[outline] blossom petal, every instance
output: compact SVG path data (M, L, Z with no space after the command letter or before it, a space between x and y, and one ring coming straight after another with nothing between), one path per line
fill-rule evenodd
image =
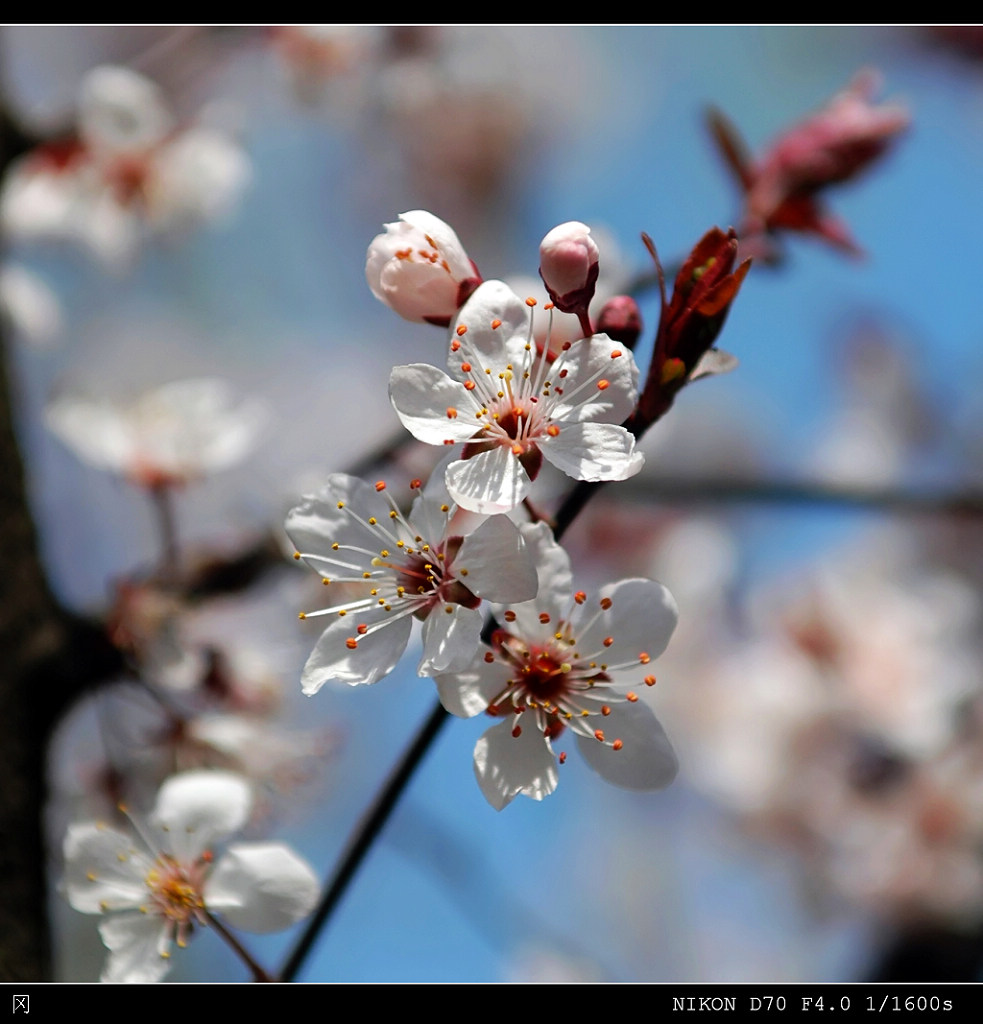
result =
M507 446L497 446L492 450L479 453L471 458L454 462L448 466L445 476L447 487L457 504L471 511L493 515L509 511L520 503L526 495L532 483L518 459Z
M448 712L459 717L472 717L486 710L488 706L502 690L506 681L501 665L485 662L483 652L490 649L482 646L478 656L466 670L448 674L437 674L435 678L441 703Z
M520 528L529 554L530 563L537 567L538 581L538 591L535 600L511 605L510 610L516 615L514 633L529 640L541 637L545 640L552 635L556 628L555 623L569 611L571 606L572 576L569 557L561 545L557 543L548 524L542 522L533 524L525 524ZM544 624L540 616L545 613L550 617L548 623Z
M104 982L115 983L152 983L161 980L170 968L168 945L167 920L155 914L128 913L108 917L99 924L99 932L104 944L111 952L99 979Z
M404 651L411 632L410 617L396 618L379 606L370 610L336 617L323 632L306 663L302 675L302 689L305 694L314 694L329 680L333 679L353 685L373 684L392 671ZM391 619L385 626L362 637L356 631L358 625L372 626L387 619ZM347 644L352 638L358 643L354 649Z
M418 674L429 676L452 669L465 666L472 660L479 641L482 623L482 616L479 610L466 608L458 604L449 604L445 607L438 604L427 617L423 626L423 641L424 653L418 667Z
M640 700L634 703L614 704L609 715L604 721L604 733L609 740L621 739L623 746L617 750L591 737L577 734L577 744L587 763L607 781L622 788L637 790L652 790L664 788L672 782L678 772L678 760L666 734L652 710Z
M556 399L553 416L556 421L577 422L588 420L598 420L609 423L622 423L634 410L637 399L638 369L630 350L605 334L599 334L574 342L570 349L555 363L551 373ZM557 378L556 367L566 370L566 376L561 381ZM602 390L597 385L602 380L607 382ZM556 388L557 383L562 385L562 394Z
M233 927L260 933L284 929L311 912L317 901L320 888L318 879L311 866L288 847L279 843L233 844L215 866L205 885L204 896L208 910L218 910Z
M463 378L467 375L460 368L463 362L469 361L468 351L478 355L486 364L489 360L502 369L510 359L505 353L508 344L514 336L520 339L519 352L529 335L530 320L532 313L531 308L501 280L490 280L480 285L460 310L453 324L452 339L462 327L466 332L466 341L458 348L452 346L448 356L448 370L453 376ZM496 320L501 325L496 328L491 326Z
M476 595L494 602L520 602L530 600L536 596L538 585L536 566L517 526L505 516L493 516L465 538L452 566L454 574Z
M605 423L564 423L556 437L544 437L539 443L543 456L556 467L575 479L588 481L623 480L635 475L642 467L644 459L640 452L635 451L635 440L632 434L623 427Z
M390 509L388 502L369 484L355 477L339 473L330 475L327 482L315 495L305 496L301 503L289 512L285 525L288 535L301 553L332 557L332 544L377 549L379 538L368 523L370 516L386 523ZM330 578L346 575L343 569L331 566L323 561L313 559L308 562L320 575ZM369 556L347 555L342 551L336 558L359 564Z
M474 752L474 767L476 778L486 798L495 809L502 810L519 792L538 801L554 791L558 782L558 765L548 740L533 721L520 730L518 737L513 735L512 718L490 729L479 739Z
M474 415L475 403L462 383L453 380L441 370L427 364L412 364L393 368L390 379L390 399L397 416L409 432L419 440L431 444L442 444L447 441L465 441L475 436L482 426Z
M650 661L656 658L665 650L677 622L678 612L675 600L665 587L653 580L634 578L603 586L599 593L600 599L609 599L611 604L578 639L582 650L593 651L608 647L610 663L620 666L610 671L614 680L622 686L641 685L644 678L651 673Z
M149 897L144 878L151 865L149 858L135 849L130 837L111 828L90 822L74 824L69 827L64 842L65 871L63 889L71 906L84 913L101 913L109 910L136 909Z
M215 843L240 830L246 823L252 811L253 797L251 786L242 776L227 771L203 770L180 773L166 780L159 791L150 823L166 833L166 846L179 861L188 862L195 860Z

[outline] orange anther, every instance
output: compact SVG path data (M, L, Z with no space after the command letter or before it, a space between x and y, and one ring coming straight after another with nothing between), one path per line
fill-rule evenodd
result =
M561 751L558 756L558 760L561 765L564 764L567 758L567 755L565 751Z
M358 634L363 635L368 631L368 624L359 624L356 630Z
M484 661L487 663L494 663L494 656L491 651L487 651L484 655Z
M558 436L560 432L560 428L554 424L552 424L547 427L547 431L546 431L548 435L554 437Z
M600 600L599 604L602 609L606 610L610 609L613 603L612 599L609 597L605 597Z
M536 299L528 296L525 300L526 305L530 307L534 307L537 303Z
M611 707L607 705L603 705L601 709L602 716L606 716L610 715L611 711Z
M550 622L550 616L548 612L543 612L539 614L539 620L542 624L546 624Z
M549 303L544 304L544 310L551 310L555 307L553 302L547 302Z
M640 663L644 664L648 664L651 660L650 655L646 652L642 651L639 655L639 659Z
M385 481L380 480L376 482L375 487L376 491L379 492L385 490L386 486Z
M518 443L513 445L511 450L514 455L519 456L523 454L524 450L523 446Z
M346 640L346 644L347 648L352 650L357 649L358 643L357 638L351 637Z
M512 730L511 734L514 738L518 738L521 734L522 731L521 726L517 725Z
M603 379L597 382L597 386L598 390L606 390L610 385L610 381Z
M491 328L494 330L501 326L502 322L501 320L496 318L492 320L491 324Z
M653 675L649 675L644 678L645 685L652 687L656 684L656 677Z
M447 416L449 419L453 419L457 418L458 413L456 409L452 407L448 407L446 411Z
M603 645L606 647L610 647L614 641L613 637L609 636L603 639Z
M422 481L418 478L414 478L410 483L410 489L413 490L418 489L422 487Z
M464 382L464 386L466 390L470 391L474 389L476 385L473 380L469 380Z
M468 329L466 325L460 324L456 329L456 334L460 337L467 333Z
M622 354L622 350L613 350L609 356L613 359L619 358Z
M598 729L594 731L594 738L600 742L604 742L604 735L603 730Z
M615 740L612 744L612 749L616 751L623 749L623 742L620 738Z
M585 592L581 590L575 593L574 597L575 601L579 606L586 602L587 596Z
M472 368L471 364L468 362L462 362L461 366L461 370L466 373L471 372Z
M516 618L515 612L511 610L506 610L503 615L504 619L508 622L514 622Z
M633 692L629 691L626 695L627 700L632 703L637 702L638 698L637 694Z
M460 343L457 339L453 339L450 346L450 350L453 352L457 352L460 348Z

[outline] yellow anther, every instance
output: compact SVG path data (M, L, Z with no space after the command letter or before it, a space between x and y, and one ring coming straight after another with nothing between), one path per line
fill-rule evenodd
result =
M301 557L301 555L299 552L295 551L293 554L293 558L298 561Z

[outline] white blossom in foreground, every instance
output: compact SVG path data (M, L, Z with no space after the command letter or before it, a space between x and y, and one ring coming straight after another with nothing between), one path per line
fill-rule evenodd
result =
M10 236L24 239L55 238L79 242L112 268L122 267L131 259L147 229L169 231L219 219L236 205L252 176L249 161L239 145L224 132L204 125L177 127L156 84L127 68L104 66L91 71L81 86L76 138L38 147L13 164L0 195L0 221Z
M643 461L632 434L620 424L635 410L638 371L630 350L602 333L568 344L552 359L548 342L539 352L533 337L532 309L502 282L492 281L481 285L463 308L454 329L448 363L450 375L423 363L394 368L389 386L392 404L403 425L422 442L449 445L465 441L462 458L447 465L445 480L450 495L461 507L488 515L508 511L523 501L544 459L575 479L593 481L626 479L639 471Z
M415 210L400 215L400 221L386 224L384 233L375 237L367 251L366 278L373 295L407 320L447 326L482 278L451 227L427 211Z
M470 661L479 641L482 619L478 607L482 600L527 600L536 595L537 579L518 528L505 517L490 518L464 537L457 507L451 502L438 475L416 499L408 516L403 514L389 495L382 480L374 486L344 474L333 474L319 494L309 497L287 515L286 530L301 557L320 574L331 595L340 590L339 599L317 611L300 614L302 619L328 615L331 619L305 666L302 679L304 693L316 693L329 678L353 684L374 683L392 670L408 643L413 617L423 621L423 655L417 671L423 676L462 667Z
M229 926L255 932L279 931L312 911L320 888L312 868L282 843L244 843L231 845L218 859L211 848L244 826L253 806L249 784L238 775L219 771L193 771L170 777L160 789L152 816L138 838L94 822L75 824L69 827L64 846L66 865L63 889L71 905L80 912L106 915L99 932L110 953L100 980L111 982L155 982L168 971L172 944L185 947L196 926L207 926L215 913Z
M148 392L127 405L69 395L54 399L45 412L46 425L86 463L123 475L143 486L179 485L238 463L251 451L268 419L266 407L258 401L239 399L228 382L214 377L171 382Z
M490 647L483 647L467 671L436 676L441 702L453 714L469 718L483 711L505 720L489 729L478 741L474 755L475 774L486 799L499 811L520 793L539 801L554 791L566 752L553 749L568 728L589 765L608 781L627 789L648 790L665 787L676 777L677 760L667 736L650 708L631 688L656 684L650 663L664 651L678 618L673 596L660 584L647 579L627 579L601 587L596 597L572 589L569 560L544 523L522 529L528 547L539 555L540 583L537 599L504 609Z

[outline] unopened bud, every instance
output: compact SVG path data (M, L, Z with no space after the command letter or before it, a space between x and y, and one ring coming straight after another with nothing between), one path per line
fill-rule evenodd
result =
M573 221L560 225L549 232L542 241L540 247L540 275L555 306L563 312L572 313L585 312L593 296L598 274L599 250L590 235L590 228L582 223Z
M628 350L633 350L642 330L642 319L638 305L634 299L629 296L621 295L609 299L600 310L596 325L596 332L605 334L624 345Z

